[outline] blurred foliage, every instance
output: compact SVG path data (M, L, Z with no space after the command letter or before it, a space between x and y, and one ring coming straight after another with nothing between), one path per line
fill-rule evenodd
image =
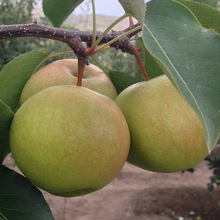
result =
M70 50L70 48L64 43L52 40L32 37L26 38L19 38L0 40L0 72L4 65L17 56L26 52L33 50L38 50L43 51L49 54L58 53L58 52ZM0 25L21 24L27 24L33 22L32 16L32 12L37 0L0 0ZM40 18L38 22L45 25L49 25L49 21L45 18ZM73 57L73 55L69 55L69 57Z
M31 12L36 2L35 0L25 0L21 1L17 0L0 0L0 24L3 25L15 24L24 23L28 23L32 22L32 17ZM24 38L26 39L15 39L1 40L0 43L0 71L4 65L12 59L17 56L21 53L27 52L28 50L32 49L34 45L34 41Z

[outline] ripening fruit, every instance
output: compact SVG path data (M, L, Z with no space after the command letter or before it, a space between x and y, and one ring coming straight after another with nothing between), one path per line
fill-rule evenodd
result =
M200 162L209 154L205 139L203 124L198 116L173 85L167 77L164 75L145 82L141 82L133 85L124 90L116 99L116 102L122 111L127 121L130 130L131 140L131 147L128 158L128 161L133 164L144 169L159 172L174 172L192 168Z
M11 125L10 134L10 145L12 153L17 165L26 177L38 187L58 196L78 196L93 192L103 187L114 179L123 167L128 155L130 144L130 136L128 127L125 119L122 113L114 101L107 97L84 87L65 85L63 86L54 86L37 93L24 103L16 113Z
M39 70L34 74L32 76L27 82L23 90L21 95L20 102L22 104L29 98L36 93L42 90L53 86L60 85L77 85L78 65L78 59L62 59L64 60L59 60L51 63L45 66ZM105 95L114 100L118 96L115 88L111 81L103 71L99 68L94 65L90 64L89 66L85 66L82 82L82 86L88 88L97 92L101 94Z

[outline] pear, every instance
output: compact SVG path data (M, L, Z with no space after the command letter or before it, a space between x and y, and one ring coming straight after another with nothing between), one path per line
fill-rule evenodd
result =
M37 93L27 100L18 110L14 116L10 130L10 145L13 156L18 167L31 182L40 188L52 194L67 197L84 195L100 189L109 183L115 178L122 168L127 158L130 146L130 136L127 123L121 111L114 101L107 97L89 89L82 87L67 85L55 86L43 90Z
M131 146L128 158L128 161L133 164L144 169L157 172L175 172L185 170L193 167L203 160L209 153L205 140L204 128L201 120L199 117L179 92L173 85L166 75L163 75L146 82L141 82L133 85L127 88L116 98L116 102L122 111L127 121L130 130L131 140Z

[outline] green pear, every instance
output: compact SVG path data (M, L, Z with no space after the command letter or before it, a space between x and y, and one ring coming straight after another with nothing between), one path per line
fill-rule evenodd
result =
M105 96L84 87L73 86L69 85L54 86L37 93L26 101L15 114L10 131L10 145L13 156L17 165L26 177L33 183L40 188L45 190L52 194L66 197L83 195L97 190L109 183L115 178L122 168L127 158L130 146L130 137L128 125L120 109L113 100Z
M77 85L78 65L78 59L63 59L51 63L38 70L27 82L23 90L21 95L20 102L22 104L29 98L36 93L44 89L48 88L52 86L61 85ZM89 66L85 66L82 82L82 87L86 87L99 93L107 96L114 100L118 96L115 88L111 81L103 71L99 68L94 65L90 64Z
M127 121L130 130L131 140L131 146L128 158L129 162L137 166L147 170L159 172L175 172L187 169L193 167L203 160L209 153L205 140L204 127L199 117L169 80L167 76L163 75L146 82L141 82L133 85L124 90L116 99L116 102L122 111Z

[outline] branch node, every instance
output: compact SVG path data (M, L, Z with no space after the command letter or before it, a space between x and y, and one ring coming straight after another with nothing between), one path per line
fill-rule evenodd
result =
M74 38L66 40L66 42L69 46L74 52L78 58L78 60L83 60L86 65L90 65L89 64L88 56L85 53L86 48L83 44L80 38L81 37L78 37Z

